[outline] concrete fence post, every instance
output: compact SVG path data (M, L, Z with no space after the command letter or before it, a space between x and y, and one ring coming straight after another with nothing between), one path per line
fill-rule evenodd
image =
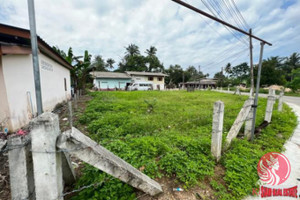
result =
M33 128L31 132L32 140L32 153L34 173L34 180L36 199L51 200L55 199L59 200L63 200L62 194L63 190L62 171L62 164L61 153L56 152L56 144L57 138L60 134L59 123L58 115L51 113L44 113L35 119L34 119L32 123Z
M33 172L32 159L29 144L28 146L24 145L29 141L29 137L25 136L11 137L8 140L8 145L12 149L8 152L9 166L10 183L11 193L11 199L34 199L34 187Z
M226 137L226 141L225 148L223 149L228 149L233 139L236 138L239 132L247 117L248 116L253 104L251 99L247 99L249 100L246 100L235 121L234 122L234 123L230 129Z
M251 138L252 123L253 117L253 107L251 107L251 108L248 115L247 116L245 122L244 134L247 139L250 140ZM248 99L251 101L252 105L254 104L254 97L252 96Z
M269 124L271 121L273 109L274 104L276 100L275 94L275 90L271 89L270 88L269 93L267 103L266 109L265 116L264 120L268 122Z
M212 131L211 150L212 154L216 159L218 162L221 157L222 143L223 124L224 114L224 104L222 101L218 101L214 103L213 117L212 130Z
M283 103L283 99L284 91L281 91L279 96L278 103L278 111L282 112L280 111L282 111Z
M229 86L228 86L227 90L229 93L230 89Z
M69 117L69 123L71 130L73 126L73 117L72 106L72 102L70 101L68 101L68 105Z
M74 97L75 108L77 111L77 94L75 92Z

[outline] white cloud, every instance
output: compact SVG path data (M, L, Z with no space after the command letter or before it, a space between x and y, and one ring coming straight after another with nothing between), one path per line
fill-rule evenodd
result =
M247 46L238 42L224 27L185 8L181 7L169 0L154 1L150 0L100 0L74 0L70 1L56 0L47 0L39 1L35 0L37 28L38 34L51 45L57 45L65 51L71 46L76 54L81 55L86 48L92 55L100 54L107 58L112 58L119 62L124 53L124 47L131 43L135 43L139 46L142 53L152 45L157 46L159 59L164 63L166 68L171 64L180 64L185 68L191 65L197 66L201 65L204 72L212 75L228 62L234 61L235 64L249 60ZM271 47L265 46L265 56L286 56L299 49L300 38L298 35L300 28L298 21L300 17L300 1L296 1L291 7L283 8L288 0L254 0L250 1L240 0L235 2L248 23L253 29L254 34L275 44ZM0 0L0 23L27 28L29 27L27 8L27 1L13 0ZM200 0L188 0L187 2L207 11L205 7ZM254 42L254 53L255 63L258 59L259 42ZM229 56L234 55L241 50L245 51L238 58ZM226 20L233 22L228 14Z

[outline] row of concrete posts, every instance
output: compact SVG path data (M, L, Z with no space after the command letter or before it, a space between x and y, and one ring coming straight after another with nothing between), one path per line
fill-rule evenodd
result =
M225 144L223 150L228 149L232 141L236 138L239 132L242 127L245 123L244 132L244 136L249 140L251 136L252 126L253 112L253 108L252 106L254 102L254 98L250 97L244 104L232 126L229 131L226 137ZM211 148L211 152L218 162L221 158L222 148L223 124L224 116L224 109L225 107L223 101L218 101L214 103L213 114L212 131ZM270 88L268 97L264 120L270 124L272 117L273 109L276 99L275 90L271 89ZM282 112L283 102L283 91L279 94L278 103L278 111Z

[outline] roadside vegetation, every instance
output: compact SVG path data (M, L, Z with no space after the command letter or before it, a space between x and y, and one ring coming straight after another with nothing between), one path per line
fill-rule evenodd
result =
M168 92L151 91L147 92L97 92L91 93L92 99L88 104L84 112L79 118L75 125L86 132L93 139L141 171L159 182L164 178L174 180L174 184L188 190L193 187L208 188L213 191L212 198L217 199L239 199L252 192L252 188L257 187L256 183L258 179L256 166L261 156L267 152L274 151L280 152L285 141L290 137L296 124L296 117L286 105L280 114L275 110L273 116L272 123L258 135L253 143L244 140L242 136L233 142L232 146L224 155L219 163L215 162L210 152L213 106L214 102L220 100L225 103L224 130L223 140L229 130L247 97L206 91L200 91L188 93L184 91ZM86 165L82 170L82 175L77 184L78 187L95 183L102 183L97 186L85 189L72 199L124 199L128 200L137 198L135 189L121 182L90 166ZM257 126L263 121L266 99L259 99ZM216 172L216 168L221 169L223 173Z

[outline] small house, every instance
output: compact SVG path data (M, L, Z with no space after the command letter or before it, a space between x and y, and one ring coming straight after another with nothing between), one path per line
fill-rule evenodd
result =
M126 88L131 82L131 78L128 74L124 73L110 72L102 72L96 71L90 73L93 79L93 84L95 89L102 91L117 90L126 90Z
M11 131L15 131L28 123L37 114L36 102L34 78L32 56L30 34L29 30L19 28L2 24L0 24L0 108L0 128L7 128ZM70 73L71 65L47 44L47 43L38 36L38 49L42 102L44 111L52 111L57 104L67 100L71 97Z
M203 79L200 79L200 81L191 81L183 83L179 83L179 87L182 88L184 84L185 89L186 88L198 88L202 89L211 88L216 88L217 86L217 79L214 79L207 78Z
M126 71L127 74L132 78L132 82L151 82L153 85L153 89L156 90L164 90L165 88L165 78L167 75L160 72L142 72L130 71Z

